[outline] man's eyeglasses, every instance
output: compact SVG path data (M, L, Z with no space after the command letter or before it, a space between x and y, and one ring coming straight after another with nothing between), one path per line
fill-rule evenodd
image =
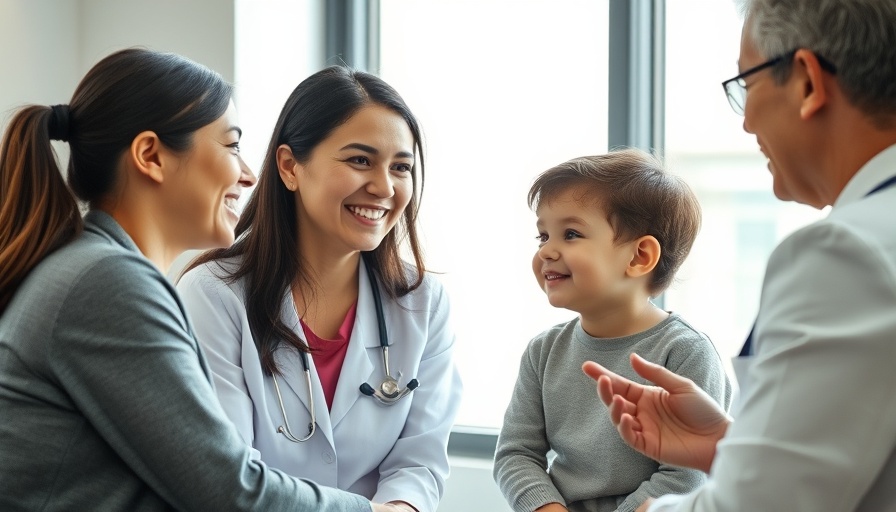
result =
M764 69L774 66L780 63L790 62L797 50L796 49L762 63L747 70L732 78L722 82L729 103L736 114L743 115L744 111L746 96L746 85L745 78ZM831 62L816 54L816 56L822 69L832 74L836 74L836 68Z

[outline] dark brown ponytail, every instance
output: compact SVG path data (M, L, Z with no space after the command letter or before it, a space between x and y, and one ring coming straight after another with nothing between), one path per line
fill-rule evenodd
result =
M0 315L5 310L12 296L29 271L48 254L73 238L82 229L82 221L76 200L65 183L59 170L49 136L50 125L59 130L64 130L65 119L54 118L54 111L50 107L30 106L22 109L14 116L8 126L0 146Z

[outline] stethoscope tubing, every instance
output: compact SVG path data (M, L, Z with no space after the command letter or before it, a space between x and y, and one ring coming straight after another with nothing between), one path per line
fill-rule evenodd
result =
M385 378L377 390L366 382L362 383L359 389L362 394L373 398L382 405L389 406L393 405L419 387L418 379L411 379L405 388L401 389L396 379L392 377L389 362L389 344L380 292L372 267L366 256L362 256L370 283L376 312ZM302 438L293 435L287 417L276 375L272 374L275 389L284 424L278 427L277 432L283 434L287 440L297 443L308 441L316 431L316 418L310 371L310 365L307 352L301 351L304 375L308 392L308 400L310 413L309 434ZM297 318L301 318L296 309L294 303L294 308Z

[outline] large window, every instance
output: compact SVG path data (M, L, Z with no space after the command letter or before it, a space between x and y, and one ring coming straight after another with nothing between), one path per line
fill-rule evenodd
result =
M608 2L589 0L390 0L380 2L380 76L397 88L419 118L425 132L427 174L421 214L428 266L439 273L451 296L454 322L458 337L457 353L466 391L457 424L500 428L525 346L532 337L552 325L575 317L573 312L551 308L536 283L530 264L536 248L535 218L525 202L528 189L536 174L572 157L607 151Z
M795 229L819 217L821 212L805 206L778 201L772 193L771 178L754 136L742 131L743 118L731 111L720 83L738 73L737 63L742 22L733 1L691 0L685 2L668 2L666 7L665 154L669 166L695 189L703 209L703 227L690 256L679 273L678 283L666 293L665 307L682 312L696 327L705 331L715 343L727 364L737 354L755 318L766 261L775 244ZM693 30L694 19L710 19L698 31Z

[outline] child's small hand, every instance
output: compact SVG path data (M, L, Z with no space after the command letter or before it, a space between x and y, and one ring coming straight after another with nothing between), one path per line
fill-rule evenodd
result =
M564 506L558 503L554 502L555 503L550 503L536 509L536 512L567 512L568 509Z
M650 505L653 503L654 499L653 498L649 498L637 508L635 512L647 512Z

